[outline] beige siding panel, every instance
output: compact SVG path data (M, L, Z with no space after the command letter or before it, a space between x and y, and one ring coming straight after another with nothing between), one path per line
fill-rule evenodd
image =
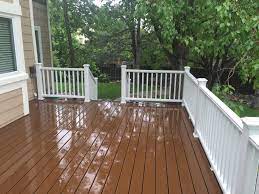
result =
M42 44L43 54L43 58L44 66L50 66L51 64L51 60L50 41L49 36L48 19L47 10L47 6L36 2L33 2L33 7L34 21L34 25L36 26L40 26L41 30Z
M21 95L22 92L21 89L16 89L18 90L13 90L13 91L1 94L0 95L0 104L3 100L4 101L9 98L13 98L18 96Z
M34 66L35 61L34 58L34 54L33 41L31 23L30 13L29 4L29 0L20 0L22 11L22 29L24 52L25 61L26 69L27 73L29 73L29 67ZM31 101L34 97L33 93L36 91L35 84L32 84L33 80L30 78L28 81L28 92L29 98Z
M23 110L23 102L22 91L21 89L17 89L3 94L0 94L0 108L1 106L0 113L0 127L2 127L6 125L23 116L24 115Z

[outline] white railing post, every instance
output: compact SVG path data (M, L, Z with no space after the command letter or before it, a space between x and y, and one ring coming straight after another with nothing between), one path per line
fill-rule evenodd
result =
M38 96L38 100L44 100L43 95L43 83L41 71L42 65L42 63L37 63L35 64L36 70L36 74L37 84Z
M186 86L187 80L186 82L187 76L186 74L189 73L190 73L190 67L189 66L185 66L184 69L185 73L184 72L184 76L183 91L183 99L182 106L185 106L184 101L185 100L184 97L186 93L187 91L188 93Z
M83 65L84 69L84 81L85 97L85 102L90 102L90 79L89 81L90 74L89 76L90 72L89 73L90 69L90 65L89 64L85 64Z
M197 79L198 83L197 92L196 100L195 117L194 115L195 120L194 129L193 136L196 138L200 137L198 136L198 132L199 122L201 118L202 120L199 110L200 105L204 104L203 103L202 101L201 103L201 100L199 96L200 96L200 88L202 87L206 87L207 82L208 80L204 78L199 78Z
M235 189L234 193L239 194L247 193L249 194L251 190L251 188L248 188L243 185L246 184L250 184L252 188L257 189L256 188L258 173L258 164L251 167L255 169L252 170L252 172L249 172L248 168L252 168L247 164L249 164L248 160L252 160L253 159L249 157L247 153L248 153L249 135L258 139L259 135L259 118L245 117L246 118L242 118L243 125L243 129L242 138L240 144L241 145L238 154L240 155L239 160L239 167L236 171L236 176ZM254 190L253 193L255 192Z
M126 71L126 67L128 66L124 65L121 65L121 103L126 103L126 96L127 88L126 90L127 84L126 78L127 80Z
M96 86L95 91L95 100L99 99L98 98L98 79L99 78L95 77Z

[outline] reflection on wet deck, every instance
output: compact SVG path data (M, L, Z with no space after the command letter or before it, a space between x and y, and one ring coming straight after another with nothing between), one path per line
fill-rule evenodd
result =
M179 106L160 104L130 104L122 105L115 102L66 103L52 101L44 102L33 101L31 105L31 114L5 127L0 130L0 193L23 193L108 193L133 193L162 194L166 193L185 194L222 193L213 174L210 170L208 162L199 141L192 137L192 127L184 110Z

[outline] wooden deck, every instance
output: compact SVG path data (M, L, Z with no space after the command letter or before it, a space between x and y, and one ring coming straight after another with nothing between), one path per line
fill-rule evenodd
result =
M87 103L38 102L31 102L31 114L5 127L0 130L0 187L1 193L67 193L103 193L107 194L118 193L131 193L164 194L168 193L179 194L208 194L222 193L214 175L210 170L208 162L199 141L193 138L192 134L193 130L185 112L181 106L145 104L128 104L124 105L114 102L95 102Z

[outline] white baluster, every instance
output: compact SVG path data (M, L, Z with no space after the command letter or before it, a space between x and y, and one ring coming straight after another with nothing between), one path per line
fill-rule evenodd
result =
M167 99L167 73L165 73L165 88L164 95L164 99Z
M43 95L43 81L46 81L41 79L43 79L42 77L42 73L41 71L42 65L41 63L37 63L36 65L35 63L36 69L37 82L38 96L38 100L44 100Z
M151 96L150 94L152 100L153 96L153 73L151 73Z
M77 69L76 73L77 83L77 94L78 96L82 96L80 93L80 79L79 72Z
M127 80L126 75L126 67L128 66L124 65L121 65L121 103L126 103L126 91L127 93L126 88L127 85L126 78Z
M53 96L55 93L55 87L54 78L54 74L53 70L49 70L51 71L51 81L52 85L51 86L52 92L51 92Z
M57 70L54 71L55 75L54 73L55 77L56 90L55 93L57 96L59 94L58 81Z
M149 84L149 73L147 73L146 82L146 97L144 98L148 98L148 94Z
M72 71L68 71L68 84L69 96L71 96L71 74L70 76L71 72Z
M76 95L75 88L75 71L73 69L72 73L73 85L73 95L75 96Z
M155 92L155 99L157 99L158 85L158 73L156 73L156 79Z
M163 75L164 74L160 73L160 97L158 98L162 99L162 87L163 89L162 85L162 81Z
M67 95L67 85L66 74L66 70L64 70L64 85L65 91L65 95Z
M84 84L85 88L84 86L85 92L85 102L90 102L91 98L90 97L90 71L89 73L90 69L90 65L89 64L85 64L84 67ZM125 88L125 85L124 86Z
M47 88L48 92L47 92L49 96L50 94L50 81L49 74L49 70L46 70L47 76Z
M137 74L137 98L139 98L139 71Z

